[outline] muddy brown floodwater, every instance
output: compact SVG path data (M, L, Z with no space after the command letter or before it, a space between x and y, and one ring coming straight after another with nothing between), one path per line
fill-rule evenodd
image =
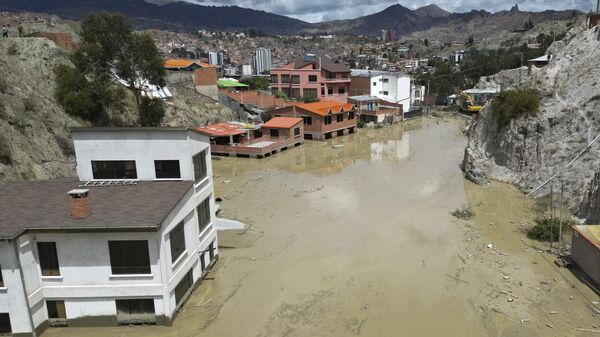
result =
M220 258L216 266L188 301L171 327L71 328L49 329L45 336L208 336L214 337L340 336L586 336L591 333L576 328L594 330L600 321L591 308L598 297L566 270L554 267L550 257L525 238L522 232L534 217L532 203L511 186L495 183L483 188L465 181L458 167L466 144L463 120L424 118L388 128L362 129L356 134L326 142L312 142L263 160L228 158L213 161L216 196L222 198L223 216L245 222L250 227L243 231L220 232ZM449 212L468 203L477 213L473 221L455 220Z

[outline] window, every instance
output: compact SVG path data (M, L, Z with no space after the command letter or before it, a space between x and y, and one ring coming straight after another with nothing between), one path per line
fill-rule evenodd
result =
M308 75L308 81L312 83L318 82L317 81L317 75Z
M376 86L378 84L375 82L373 82L373 86Z
M299 84L300 82L300 76L298 75L292 75L291 78L293 84Z
M2 269L0 265L0 288L4 288L5 287L2 274Z
M42 276L60 276L60 273L55 242L38 242L37 244L39 259L40 267L42 272Z
M348 79L349 77L349 73L342 73L341 76L342 79Z
M353 119L355 118L355 113L354 111L350 111L348 114L348 119L352 120Z
M290 83L290 75L284 74L282 75L281 76L281 82L284 83Z
M270 76L270 82L273 83L278 83L278 75L274 74L273 74L271 75Z
M329 115L325 117L324 124L331 124L332 122L332 115Z
M338 114L336 116L336 121L338 122L342 122L344 119L344 114L342 113Z
M389 79L387 78L383 78L380 80L384 83L388 83L389 81Z
M203 180L207 175L207 171L206 158L207 150L204 150L193 156L192 161L193 161L195 182L197 183Z
M108 241L109 253L111 265L111 270L113 275L133 274L151 274L149 255L148 242L145 240L138 240L136 241Z
M181 178L180 167L178 160L154 160L155 170L155 175L157 179L177 179Z
M294 136L299 136L300 134L300 128L298 127L299 128L295 128L294 131Z
M48 315L48 318L52 320L52 319L59 320L64 320L68 317L66 317L65 304L63 300L47 300L46 303Z
M184 253L186 248L185 243L184 223L183 221L177 225L169 234L172 262L174 262Z
M325 89L323 86L321 89L321 96L325 96Z
M193 284L193 277L192 270L190 270L177 285L175 288L175 293L176 305L180 305L183 300L192 286Z
M215 254L215 245L214 247L215 242L213 241L212 241L208 248L209 252L209 263L213 261Z
M155 314L154 299L127 299L125 300L115 300L117 312L117 319L119 323L124 324L154 323L156 319Z
M210 223L211 219L210 208L210 197L208 197L201 203L197 206L197 211L199 230L199 234L201 234L204 230Z
M313 89L306 88L304 90L303 88L303 93L304 97L312 97L316 98L317 96L317 89L311 88Z
M327 89L328 95L333 95L333 87L328 87Z
M270 129L270 137L276 138L279 137L279 130L277 129Z
M345 87L338 87L338 94L344 94L345 92Z
M12 331L9 314L7 313L0 313L0 334L2 335L6 334L10 334L13 332Z
M303 124L306 125L312 125L312 117L308 116L304 116L302 117L303 119Z
M92 161L92 171L94 179L137 179L136 162L132 160L119 160L117 161Z
M383 95L387 95L386 96L390 93L387 91L383 91Z
M291 91L291 98L300 98L301 96L300 92L300 88L292 88Z

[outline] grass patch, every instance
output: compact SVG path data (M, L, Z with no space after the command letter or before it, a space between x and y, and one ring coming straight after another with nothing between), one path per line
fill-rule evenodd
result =
M558 241L559 238L560 222L558 218L551 219L548 217L540 217L535 220L536 225L531 228L527 231L527 237L534 240L543 241ZM574 221L566 219L563 219L562 224L562 230L563 234L568 233L573 225L575 225Z
M460 208L458 208L452 212L451 213L453 216L460 219L469 220L473 218L475 214L472 209L468 206L464 206Z

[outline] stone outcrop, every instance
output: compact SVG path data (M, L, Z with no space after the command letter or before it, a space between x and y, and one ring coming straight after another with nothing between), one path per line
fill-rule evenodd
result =
M594 144L566 169L567 164L591 143L600 133L600 45L598 27L586 31L584 24L577 24L563 40L553 43L548 50L554 57L548 65L541 69L533 68L530 74L527 68L508 70L489 77L482 78L477 87L499 87L509 89L524 86L536 87L542 95L538 116L513 120L505 127L499 127L493 110L489 104L484 107L478 119L469 127L469 140L463 163L466 172L475 170L485 176L515 184L527 192L535 189L556 173L561 172L553 181L554 191L558 191L563 184L568 205L582 217L593 223L599 220L600 195L597 174L600 169L600 141ZM538 197L548 195L550 191L549 184L534 194Z

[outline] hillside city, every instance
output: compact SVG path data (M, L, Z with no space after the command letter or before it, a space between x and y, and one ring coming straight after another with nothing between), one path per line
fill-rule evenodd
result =
M272 11L244 7L244 0L227 7L168 0L28 1L0 0L0 336L398 336L590 336L600 333L600 114L600 57L600 1L591 7L531 9L529 4L447 11L451 4L394 4L363 15L322 22L303 21L273 5Z

